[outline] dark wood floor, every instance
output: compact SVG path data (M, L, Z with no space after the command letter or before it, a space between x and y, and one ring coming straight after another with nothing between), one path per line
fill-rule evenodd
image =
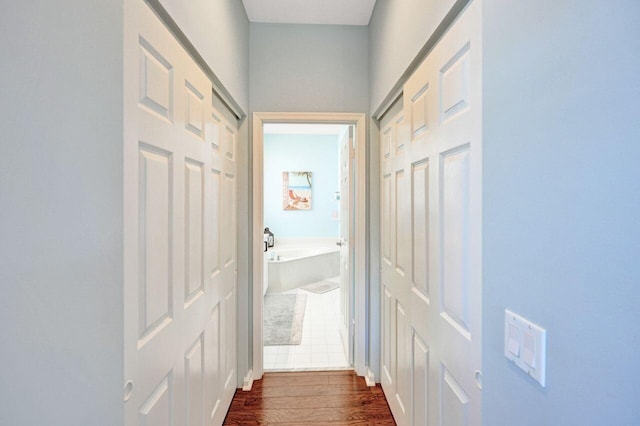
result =
M262 380L254 382L251 391L245 392L238 390L235 395L225 421L224 425L273 425L277 424L298 425L314 424L323 425L395 425L387 402L380 386L368 387L363 378L356 376L353 371L325 371L315 372L265 373Z

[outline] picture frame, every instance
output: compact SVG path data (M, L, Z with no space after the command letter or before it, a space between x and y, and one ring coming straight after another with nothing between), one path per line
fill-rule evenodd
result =
M283 190L282 196L283 200L283 210L311 210L312 190L312 172L308 171L283 171L283 182L282 186Z

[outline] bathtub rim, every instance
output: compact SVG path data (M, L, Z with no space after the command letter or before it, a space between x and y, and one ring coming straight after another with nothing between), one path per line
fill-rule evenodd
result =
M283 248L279 250L274 250L269 253L274 253L275 259L270 259L270 255L267 253L267 263L282 263L291 262L307 258L311 258L324 255L329 254L335 253L340 251L338 247L320 247L313 251L313 249L306 247L302 248L296 247L289 248ZM277 259L278 256L282 256L282 253L295 252L299 251L306 254L302 255L293 257L284 257L280 259Z

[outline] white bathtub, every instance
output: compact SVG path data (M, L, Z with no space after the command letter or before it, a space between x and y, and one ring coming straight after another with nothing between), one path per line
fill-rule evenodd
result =
M279 244L267 252L268 263L268 287L267 292L281 292L297 288L302 286L334 277L339 275L340 255L334 240L330 240L334 245L330 245L325 241L310 243L306 242L302 243Z

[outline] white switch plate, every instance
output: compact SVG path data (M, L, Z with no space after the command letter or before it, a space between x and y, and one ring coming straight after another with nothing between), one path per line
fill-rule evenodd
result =
M505 308L504 343L504 354L506 358L510 360L544 387L546 386L546 330Z

